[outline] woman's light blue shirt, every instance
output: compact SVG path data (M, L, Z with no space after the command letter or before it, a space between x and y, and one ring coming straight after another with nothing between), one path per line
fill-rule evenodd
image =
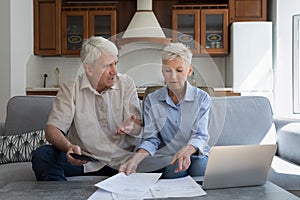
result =
M209 95L201 89L191 86L186 80L186 92L184 97L176 106L173 102L168 94L167 86L155 91L147 96L144 103L144 120L143 139L139 147L145 149L152 155L173 155L182 147L189 144L194 146L198 150L197 155L201 156L204 155L208 155L210 149L207 143L209 139L208 128L209 113L211 104Z

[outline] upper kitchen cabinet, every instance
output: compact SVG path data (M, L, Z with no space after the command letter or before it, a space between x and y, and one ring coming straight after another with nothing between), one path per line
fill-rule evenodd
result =
M41 56L77 55L79 56L82 42L90 36L102 36L109 38L117 34L116 5L104 5L101 3L94 3L90 5L85 2L72 4L63 0L33 0L34 4L34 54Z
M60 30L61 22L61 0L34 0L34 54L36 55L53 56L61 54L61 28Z
M181 42L185 44L190 47L190 48L194 54L198 54L200 52L199 48L200 28L200 10L194 10L188 9L180 10L174 9L176 10L173 10L172 20L173 24L172 23L173 35L173 41L176 42Z
M201 11L201 28L202 32L201 37L201 44L207 53L217 55L223 55L228 53L228 9L204 9L202 10ZM201 54L202 52L203 54L203 48L202 50Z
M230 23L237 21L266 21L267 19L267 0L229 0L229 7L230 13L229 11L230 19Z
M62 38L61 42L62 46L62 55L79 55L82 43L86 39L92 36L102 36L108 38L110 38L116 34L116 11L115 6L104 6L98 7L92 6L94 7L63 7L62 16Z
M228 54L228 5L220 5L173 5L172 27L174 31L173 36L173 41L183 43L190 47L194 54L201 54L220 55L224 55Z

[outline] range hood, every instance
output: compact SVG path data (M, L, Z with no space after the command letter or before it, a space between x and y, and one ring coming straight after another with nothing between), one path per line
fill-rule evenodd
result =
M138 42L155 43L159 43L165 45L169 44L171 40L170 38L166 38L162 28L161 27L152 10L152 0L137 0L137 10L129 24L121 39L118 40L118 45L124 45L128 43Z

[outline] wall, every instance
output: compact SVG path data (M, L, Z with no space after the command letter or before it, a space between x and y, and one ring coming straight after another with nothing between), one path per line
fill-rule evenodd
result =
M11 74L10 69L10 20L6 20L11 18L10 17L10 0L1 0L0 5L0 25L1 29L0 46L0 61L1 59L0 66L1 71L0 76L0 89L1 93L0 98L0 122L3 122L5 118L7 100L9 99L11 93L10 90L11 86L10 81L11 80L10 75Z
M274 112L277 116L290 117L300 118L300 115L293 114L293 93L292 88L293 80L292 45L292 16L296 14L300 14L300 0L277 0L271 2L274 3L273 8L272 19L274 23L274 39L275 37L274 46L274 75L275 79L274 92Z
M151 48L150 49L148 44L147 47L134 47L130 46L131 49L124 53L124 48L120 51L118 67L118 71L121 73L127 73L133 78L137 86L141 86L157 84L163 84L163 79L161 73L161 69L160 65L161 61L161 49ZM60 69L60 82L63 82L74 77L76 74L80 65L80 58L60 57L40 57L31 55L27 63L27 71L26 75L27 79L26 86L28 88L35 87L43 87L43 78L44 74L47 74L47 87L53 87L57 82L55 71L57 67ZM225 73L225 57L193 57L193 63L197 85L217 87L224 87Z
M0 48L1 52L0 57L1 73L0 86L1 90L0 105L0 121L4 121L6 114L6 107L8 99L12 96L19 95L25 95L26 77L26 64L29 58L32 53L33 45L33 0L2 0L0 8L1 44Z
M25 95L26 75L25 77L26 71L26 64L29 58L32 53L33 45L33 0L21 0L23 1L15 0L11 0L11 13L10 17L11 21L11 56L10 54L11 62L11 96L20 95Z

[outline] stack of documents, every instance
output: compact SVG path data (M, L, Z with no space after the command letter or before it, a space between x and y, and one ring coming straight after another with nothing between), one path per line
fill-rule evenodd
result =
M126 176L123 172L116 175L94 185L99 188L87 199L90 200L102 199L111 200L137 200L157 198L180 197L190 197L201 196L206 195L206 192L202 189L200 185L195 182L194 179L189 176L181 178L173 179L159 179L162 173L134 173Z

